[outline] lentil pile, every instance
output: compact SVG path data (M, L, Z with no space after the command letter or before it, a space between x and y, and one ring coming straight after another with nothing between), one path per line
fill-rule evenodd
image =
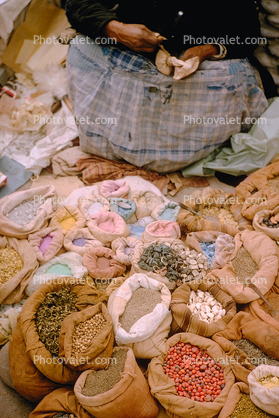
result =
M200 320L209 323L216 321L222 318L226 314L226 310L222 307L221 303L216 300L209 292L204 292L198 289L197 292L191 291L190 297L189 299L188 306L191 312Z
M234 411L230 416L230 418L262 418L277 418L273 415L271 415L263 411L254 404L251 400L249 395L245 394L243 394Z
M44 344L47 350L56 358L59 354L59 336L62 323L66 316L77 311L75 305L77 301L77 296L71 292L70 286L66 286L56 292L52 292L48 293L45 299L39 307L36 313L35 322L40 341Z
M87 377L84 386L81 390L81 393L85 396L95 396L99 394L104 393L111 389L120 381L122 372L123 372L126 360L127 354L127 348L121 348L113 352L108 368L96 371L92 371Z
M221 223L233 226L238 227L238 223L235 218L233 214L228 210L224 208L220 208L213 206L209 207L206 207L202 209L201 213L204 215L208 215L216 217L219 221Z
M154 272L167 277L170 282L181 280L182 282L186 282L195 279L203 278L208 268L208 262L206 257L203 253L199 253L186 247L182 250L179 246L171 248L170 246L163 244L159 244L153 243L144 250L141 256L138 264L141 269Z
M140 287L134 291L130 299L127 304L124 312L119 318L122 328L127 332L129 332L132 326L143 316L148 314L152 312L157 304L161 302L161 292L146 288Z
M5 215L8 219L22 226L23 226L29 223L37 216L37 212L41 204L40 202L33 200L24 200L24 201L11 210L10 212Z
M5 248L1 248L0 251L0 287L5 283L8 281L18 273L23 267L23 262L19 254L13 248L7 247Z
M72 338L72 356L76 355L75 354L84 352L92 342L92 341L99 333L103 329L106 324L106 321L102 313L97 313L91 318L83 322L82 322L75 326L74 331Z
M279 360L274 359L270 357L266 354L252 342L246 339L240 339L242 340L232 341L238 348L245 352L245 353L250 359L252 364L256 366L263 364L266 365L275 366L279 367Z
M221 364L217 362L204 350L190 344L179 342L168 350L163 367L164 373L174 381L177 394L196 401L203 402L213 402L225 386L224 376Z
M258 266L257 265L251 257L247 250L242 245L241 247L237 253L236 257L232 260L232 265L235 272L238 280L245 284L247 278L252 278L258 270Z

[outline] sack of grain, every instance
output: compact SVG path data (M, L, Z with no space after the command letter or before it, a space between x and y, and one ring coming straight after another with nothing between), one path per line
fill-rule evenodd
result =
M26 239L18 240L15 238L5 237L1 236L0 239L0 303L9 305L15 303L20 302L25 296L26 289L39 265L35 253Z
M28 284L25 292L29 296L43 284L47 283L49 284L58 277L67 277L71 276L80 279L86 277L88 273L87 268L82 265L82 258L79 254L72 252L67 252L53 258L46 263L40 266Z
M47 223L57 209L57 194L54 186L40 186L42 187L28 189L23 191L17 191L0 199L0 234L18 238L28 238L28 235L37 231L47 226Z
M132 237L120 237L122 238L118 238L111 243L111 247L112 249L115 253L115 259L119 262L127 266L131 265L132 263L132 259L135 252L142 244L142 242L136 238Z
M65 317L78 310L82 310L89 306L105 301L107 298L104 293L93 289L79 279L61 277L48 284L43 284L28 298L23 307L19 319L19 324L22 331L28 354L30 358L41 373L51 380L60 383L69 384L75 382L79 372L71 369L59 357L59 338L61 326Z
M173 334L180 332L191 332L202 336L209 337L226 328L226 326L236 313L236 304L233 298L221 289L216 283L208 282L206 280L202 282L193 281L187 284L180 285L172 294L170 308L172 312L173 318L171 330Z
M242 210L242 214L246 219L252 220L257 212L264 210L272 210L279 205L278 184L279 186L279 161L275 161L274 163L270 164L265 167L258 170L250 175L236 187L235 194L243 204Z
M44 228L37 232L29 235L28 239L29 243L35 252L37 259L40 263L45 263L51 260L59 252L63 245L64 236L59 228L54 228L48 227Z
M120 237L126 237L130 235L130 231L126 223L121 216L116 213L112 212L99 212L91 217L91 220L87 222L87 226L94 237L101 242L108 245L114 240Z
M251 288L247 286L247 281L250 280L256 285L263 294L267 293L274 283L277 276L278 266L277 246L275 242L267 236L261 232L245 230L235 236L235 249L226 265L220 269L215 269L208 273L207 277L215 279L221 288L232 296L237 303L244 304L248 303L259 298L258 294L254 292Z
M57 413L64 412L71 415L68 417L75 418L92 418L92 415L87 412L80 404L77 399L72 389L64 387L63 388L57 389L45 396L42 400L31 413L28 418L55 418Z
M22 395L25 399L35 403L39 402L47 395L56 389L61 387L61 385L49 379L43 374L38 369L34 364L28 354L27 349L20 326L18 323L13 332L12 337L9 343L9 361L10 373L13 385L16 391Z
M136 203L136 215L137 219L140 219L144 217L150 216L152 211L159 205L163 203L164 199L159 195L151 191L145 190L138 190L133 192L130 198L132 200Z
M102 243L95 238L93 236L90 232L88 228L78 229L73 231L69 231L65 236L63 245L66 250L71 252L75 252L82 256L89 250L98 247L103 247L103 243Z
M225 354L219 345L211 340L191 333L180 333L173 336L167 340L166 349L164 353L157 357L152 359L148 368L148 381L151 389L151 393L161 404L165 408L168 415L174 418L202 417L213 418L219 413L226 402L231 388L235 381L233 373L229 365L223 362ZM182 347L183 359L187 367L184 366L185 374L190 372L191 368L201 367L203 371L209 364L216 365L220 382L225 382L218 385L219 389L215 386L215 392L208 393L192 395L191 391L193 388L189 382L187 384L191 395L184 389L174 382L174 378L168 377L168 360L175 345L181 353ZM191 354L187 354L187 350L192 350L193 348L195 352L195 359L200 355L205 356L205 353L212 358L195 365L195 361ZM200 397L204 400L199 402L195 396ZM176 344L182 345L180 349ZM194 362L193 367L190 362ZM180 397L178 391L181 393Z
M92 278L99 278L112 279L116 277L120 276L126 271L126 266L116 261L114 252L112 249L104 247L98 247L87 251L84 255L82 259L82 263L86 268Z
M110 295L108 302L108 309L112 319L115 336L115 340L118 345L128 345L133 348L136 357L141 358L151 358L153 354L157 355L164 350L164 344L170 330L171 316L169 309L171 294L164 284L150 278L143 274L134 274L124 281L124 283ZM142 345L138 346L141 341Z
M109 198L109 210L116 213L121 216L124 220L124 221L128 223L132 223L136 221L137 219L135 215L136 207L136 206L135 202L129 199L117 198Z
M79 312L72 314L65 318L61 327L59 342L59 357L65 358L67 364L71 369L83 371L89 369L99 369L106 368L109 363L109 359L113 351L114 337L112 321L107 309L103 302L96 305L89 307Z
M165 202L155 207L151 213L151 216L156 220L164 220L176 222L178 214L180 210L180 205L176 202L171 201L169 202Z
M243 394L247 395L249 398L249 387L246 383L240 382L236 382L232 387L228 395L227 401L226 402L219 415L218 414L218 418L230 418L233 413L238 405L239 402L242 398ZM243 418L244 418L244 415L242 414Z
M113 352L111 362L107 370L92 371L88 370L82 373L75 384L74 388L74 392L78 400L85 410L97 418L111 418L112 416L116 418L129 418L133 417L142 418L155 418L158 414L159 410L155 400L151 396L147 381L138 366L134 355L132 349L124 347L116 347Z
M253 403L258 407L267 413L279 416L279 367L272 366L266 365L260 365L253 370L248 376L248 380L250 391L250 396ZM271 379L267 379L268 375L273 377Z
M119 198L123 198L127 196L130 190L130 187L128 183L123 179L119 179L119 180L104 180L100 186L100 193L103 197L108 198L112 198L116 197Z
M160 220L153 222L146 226L145 230L142 235L141 239L143 243L150 243L160 238L169 239L179 239L181 236L181 234L179 226L176 222L165 220Z
M83 198L78 199L78 207L87 221L91 219L91 215L92 216L102 211L109 211L109 201L105 198L102 196L94 194L93 194Z
M77 207L71 206L63 206L53 215L50 221L49 226L59 228L64 235L71 231L83 228L86 226L86 221L83 215Z
M271 210L262 210L256 213L253 220L253 225L254 229L260 232L262 232L274 240L278 241L279 239L279 206L277 206L277 207L270 211Z

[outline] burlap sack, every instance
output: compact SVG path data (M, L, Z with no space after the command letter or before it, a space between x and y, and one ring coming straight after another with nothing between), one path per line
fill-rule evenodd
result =
M1 236L0 239L0 248L4 248L9 247L13 248L20 256L23 262L23 267L15 276L10 279L5 283L1 285L0 290L0 303L9 305L15 303L20 302L25 296L25 291L28 284L32 278L39 265L35 253L30 245L26 239L18 240L15 238L5 237Z
M274 283L278 269L278 260L276 243L263 233L255 231L244 230L235 236L235 250L232 254L228 263L221 269L215 269L208 273L207 278L215 278L221 288L232 296L237 303L244 304L248 303L259 298L259 296L250 288L242 283L236 276L231 262L236 256L239 249L243 245L258 266L258 270L253 277L250 278L252 282L256 285L263 294L267 293Z
M132 237L120 237L122 238L118 238L111 243L111 247L112 249L115 253L115 259L119 262L127 266L131 265L133 256L135 252L142 244L142 242L136 238Z
M92 216L91 220L87 222L87 226L94 237L101 242L108 245L114 240L120 237L126 237L130 235L130 231L126 223L121 216L116 213L112 212L107 212L103 211L105 212L100 212Z
M18 238L27 238L29 234L33 233L47 226L47 222L52 216L57 208L57 194L54 186L51 185L47 186L43 186L22 191L17 191L0 199L0 234ZM11 211L25 200L34 200L35 204L37 202L41 203L36 216L32 221L27 224L22 226L8 219L5 215Z
M136 207L136 206L135 202L129 199L117 198L109 198L109 210L118 214L127 222L132 223L137 221L137 219L135 215Z
M114 251L108 248L104 247L98 247L87 251L84 255L82 260L83 264L88 270L91 277L96 278L100 278L111 279L122 275L126 271L126 266L117 261L116 260Z
M243 394L244 393L248 395L249 395L249 386L246 384L242 382L236 382L232 387L228 395L227 401L226 402L219 415L218 414L218 418L228 418L231 416L235 409Z
M81 198L78 201L78 207L87 221L91 219L91 215L92 216L99 212L104 211L109 211L109 201L104 197L99 195L93 194L87 197Z
M138 358L151 358L155 355L159 355L165 348L165 342L170 330L171 316L169 309L169 305L171 300L171 294L165 285L143 274L134 274L124 281L122 285L111 294L108 301L108 309L112 319L115 336L115 340L118 345L127 345L131 347ZM134 291L141 287L153 290L158 290L161 294L161 302L156 305L152 312L141 317L131 328L129 332L123 329L119 318L124 312L127 304L132 296Z
M172 333L185 332L189 332L206 337L210 337L216 333L226 328L227 325L237 312L236 304L233 298L225 292L216 284L205 280L204 282L198 283L194 281L181 285L173 292L171 300L170 308L172 312L173 318L171 329ZM221 303L222 307L226 310L226 314L220 319L212 323L208 323L197 318L197 316L192 313L187 305L189 300L191 291L197 291L198 289L204 292L209 292L215 299Z
M71 291L77 295L78 299L76 305L77 309L81 310L87 307L108 300L104 293L93 289L86 284L81 279L67 278L61 277L48 284L41 285L27 300L24 305L21 313L19 317L19 322L23 335L26 346L26 350L30 358L41 373L54 382L66 384L70 384L75 382L79 373L71 369L65 364L55 360L42 342L40 341L35 322L36 313L38 308L45 298L48 293L58 291L67 285L71 285Z
M64 236L70 231L80 229L86 227L86 221L83 215L77 207L71 206L63 206L55 213L51 219L49 226L59 228Z
M29 243L33 249L36 255L37 259L40 263L44 263L50 261L60 250L62 248L64 236L59 228L55 228L47 227L33 234L30 234L28 238ZM45 237L51 237L51 240L45 251L42 252L41 245Z
M108 299L112 293L122 285L127 278L128 277L117 277L116 279L115 277L107 287L105 291L106 296L107 294Z
M269 414L272 414L279 417L279 387L275 387L270 389L260 384L259 381L260 379L271 375L279 378L279 367L267 365L260 365L253 370L248 376L248 380L250 391L250 397L252 401L256 406Z
M142 237L141 239L143 243L150 243L160 238L169 239L179 239L181 236L181 232L179 226L176 222L165 220L158 220L147 225L144 232L143 231Z
M39 402L47 395L56 389L61 387L61 385L49 379L37 369L28 354L27 349L20 326L18 323L15 328L11 339L9 343L9 364L11 377L15 390L28 400L35 403Z
M61 358L65 358L67 365L72 369L82 371L89 369L102 369L107 367L113 350L114 340L113 327L111 318L106 307L103 303L98 303L97 305L89 307L79 312L72 314L65 318L61 327L59 339L59 355ZM81 353L76 353L74 356L72 349L72 338L74 331L76 325L91 318L97 313L101 313L106 321L105 325L96 337L95 336L90 345Z
M163 371L163 366L168 349L176 344L180 341L194 345L206 350L211 357L219 362L224 358L225 354L219 345L211 340L191 333L182 333L176 334L167 340L166 349L165 353L151 360L148 369L148 380L152 395L157 399L166 410L169 417L174 418L187 418L191 416L193 418L199 418L203 417L212 418L216 416L221 410L227 401L229 393L235 381L233 373L227 364L222 364L226 385L214 402L198 402L178 395L176 391L174 382Z
M75 252L82 256L89 250L98 247L102 247L104 243L102 243L95 238L93 236L90 232L88 228L84 228L76 230L72 231L69 231L65 236L63 245L66 250ZM75 244L75 240L81 240L79 239L85 240L82 246L78 245Z
M171 202L165 202L155 207L151 213L151 216L156 220L166 220L176 222L178 214L180 210L180 207L178 203L173 201L169 201Z
M256 213L262 210L272 210L279 205L279 200L278 189L270 184L270 180L271 180L279 176L279 161L275 161L274 163L270 164L265 167L258 170L250 175L236 187L235 194L243 204L242 211L243 216L248 219L253 220Z
M268 211L270 210L263 210L256 213L253 220L253 226L255 230L265 233L268 236L274 240L278 241L279 239L279 228L274 228L268 227L264 224L262 222L265 217L275 216L279 214L279 206L277 206L274 210Z
M64 387L63 388L57 389L45 396L43 400L39 403L29 416L29 418L51 418L59 412L63 412L71 414L79 418L92 418L92 415L87 412L79 403L72 389Z
M88 374L92 372L90 370L83 372L75 384L74 389L75 394L78 400L83 407L96 418L125 418L137 417L138 418L155 418L159 411L156 402L151 395L147 382L136 362L132 349L127 348L127 357L121 379L112 389L104 393L92 397L84 396L81 392L86 380ZM116 347L114 350L121 349Z
M121 179L117 180L105 180L101 185L99 190L101 195L106 198L115 198L113 197L123 198L127 196L130 190L130 186L129 185L125 180Z
M136 203L136 215L137 219L139 219L151 215L151 213L155 208L156 207L164 202L164 200L162 197L151 191L145 190L138 190L133 192L130 198L132 200Z

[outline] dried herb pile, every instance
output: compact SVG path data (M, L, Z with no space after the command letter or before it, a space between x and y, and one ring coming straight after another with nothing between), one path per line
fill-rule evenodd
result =
M11 279L13 277L23 268L23 262L19 254L12 248L8 247L6 248L1 248L0 251L0 287L5 283Z
M77 311L75 305L77 301L77 296L71 292L71 286L66 286L56 292L52 292L48 293L45 299L38 308L36 315L35 322L40 341L44 344L46 348L53 356L57 357L59 354L59 336L62 323L65 318L70 314Z

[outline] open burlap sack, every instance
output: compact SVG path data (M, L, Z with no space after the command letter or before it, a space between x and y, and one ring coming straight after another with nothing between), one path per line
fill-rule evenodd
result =
M236 382L232 387L228 395L227 401L226 402L219 415L218 414L218 418L228 418L231 416L235 409L243 394L243 393L249 395L249 386L246 384L242 382Z
M43 374L38 369L34 364L28 354L27 349L20 326L18 323L13 332L12 337L9 343L9 364L11 377L15 390L28 400L35 403L39 402L47 395L56 389L61 387L61 385L49 379Z
M90 276L96 279L99 278L112 279L116 277L120 276L126 271L126 266L115 259L115 254L113 250L109 248L103 247L98 247L87 251L84 255L82 260L83 264L88 270Z
M186 418L190 417L197 418L203 417L212 418L218 414L227 402L229 393L235 381L235 379L229 365L221 363L223 368L225 382L225 386L217 398L212 402L200 402L178 395L176 391L174 382L163 371L163 366L168 349L176 344L180 341L191 344L206 350L213 359L220 362L224 358L225 354L219 345L210 339L206 338L190 333L180 333L173 336L167 340L166 349L165 353L151 360L148 369L148 380L152 395L158 400L165 409L169 417L174 418Z
M61 358L65 358L67 365L72 369L82 371L89 369L102 369L107 367L109 363L109 359L112 354L114 342L114 337L112 321L107 309L103 303L98 303L97 305L89 307L79 312L72 314L65 318L61 327L59 339L59 355ZM94 338L85 350L80 353L73 353L72 337L76 326L81 323L91 318L98 313L101 313L106 321L105 325L98 334Z
M226 328L227 325L237 312L235 300L230 295L225 292L216 284L205 280L204 282L198 283L194 281L181 285L173 292L171 300L170 308L172 312L173 318L171 329L173 334L180 332L189 332L206 337L210 337L216 333ZM214 322L208 323L199 319L199 318L190 311L188 304L191 291L197 291L198 289L204 292L209 292L215 299L221 303L222 307L226 310L226 314L220 319Z
M133 223L137 221L137 219L135 213L136 210L136 206L135 202L130 199L116 198L109 198L109 210L118 214L125 220L125 222Z
M28 240L36 255L37 259L40 263L45 263L51 260L61 249L63 244L64 236L61 231L61 230L55 227L48 227L44 228L37 232L29 235ZM46 240L48 241L45 245L44 242Z
M147 382L142 372L138 366L134 355L132 349L127 348L127 356L123 372L122 372L120 381L114 385L112 389L108 391L92 397L82 395L82 388L83 388L87 377L92 371L88 370L83 372L75 384L74 389L75 395L82 406L93 416L97 418L126 418L136 417L139 418L155 418L158 414L159 410L155 400L151 395ZM115 351L124 348L116 347Z
M150 216L152 211L159 205L163 203L165 201L162 197L151 191L145 190L138 190L133 192L130 198L132 200L136 203L136 215L137 219L140 219L147 216Z
M208 273L207 278L214 278L222 289L231 295L237 303L244 304L248 303L259 298L258 294L253 290L244 284L237 278L231 262L236 256L238 251L241 248L242 244L254 261L258 265L258 269L254 276L249 278L259 289L263 294L267 293L274 283L278 269L278 250L275 242L263 233L255 231L244 230L235 236L235 251L232 253L228 262L222 269L215 269Z
M130 235L130 231L126 223L121 216L116 213L112 212L107 212L103 211L105 212L100 212L92 216L90 221L87 222L87 226L94 237L101 242L108 245L114 240L120 237L126 237Z
M111 243L111 247L112 249L115 253L115 259L119 262L127 266L131 265L133 256L137 248L138 248L142 245L141 241L134 237L120 237L122 238L118 238Z
M75 252L82 256L89 250L98 247L102 247L104 244L97 240L90 232L88 228L82 228L74 231L70 231L65 235L63 244L66 250Z
M278 206L272 210L263 210L256 213L253 220L253 226L255 230L265 233L268 236L274 240L278 241L279 239L279 228L275 228L269 227L262 223L264 218L266 217L275 216L279 214L279 206Z
M121 179L117 180L105 180L101 185L99 190L101 195L106 198L112 198L116 197L119 198L123 198L127 196L130 190L130 186L129 185L125 180Z
M19 240L15 238L5 237L1 236L0 239L0 249L8 247L12 248L18 253L21 258L23 263L23 267L16 275L0 286L0 303L3 304L8 304L8 305L19 302L25 297L25 290L32 278L39 265L35 253L30 245L26 239Z
M92 194L87 197L81 198L78 201L78 207L87 221L91 219L91 215L92 216L99 212L104 211L109 211L109 201L104 197L100 195Z
M39 403L29 416L29 418L51 418L57 414L58 412L62 412L66 413L71 414L79 418L92 418L92 415L87 412L80 404L71 388L63 387L64 388L57 389L45 396L43 400Z
M78 297L76 305L78 310L82 310L91 305L108 300L104 293L91 288L80 279L60 277L48 284L43 284L28 298L23 307L19 318L19 322L23 335L26 346L26 350L30 358L39 371L52 381L65 384L70 384L75 382L79 373L69 368L65 363L54 360L50 352L46 349L44 344L40 341L35 322L36 314L37 310L46 297L48 293L58 291L64 287L70 285L72 292Z
M273 183L274 179L279 176L279 161L275 161L274 163L270 164L265 167L258 170L250 175L236 187L235 194L243 204L242 211L242 216L252 221L256 213L262 210L272 210L279 205L279 198L277 185Z
M181 237L181 233L180 228L177 222L165 220L159 220L151 223L146 226L145 230L142 235L141 239L143 243L150 243L160 238L169 239L178 239Z
M83 215L79 209L73 206L63 206L55 213L51 219L49 226L59 228L64 235L71 231L83 228L86 226L86 221Z
M127 278L128 277L124 277L120 276L121 277L114 278L111 282L107 287L105 291L105 294L107 295L108 299L112 293L122 285Z
M180 207L178 203L173 201L169 201L171 202L165 202L155 207L151 213L151 216L156 220L166 220L176 222L178 214L180 210Z
M43 186L22 191L17 191L0 199L0 234L18 238L27 238L29 234L33 233L47 226L48 221L57 209L57 194L54 186L51 185L47 186ZM10 212L17 206L27 200L31 200L35 203L40 203L37 214L31 222L22 226L8 219L5 215Z

